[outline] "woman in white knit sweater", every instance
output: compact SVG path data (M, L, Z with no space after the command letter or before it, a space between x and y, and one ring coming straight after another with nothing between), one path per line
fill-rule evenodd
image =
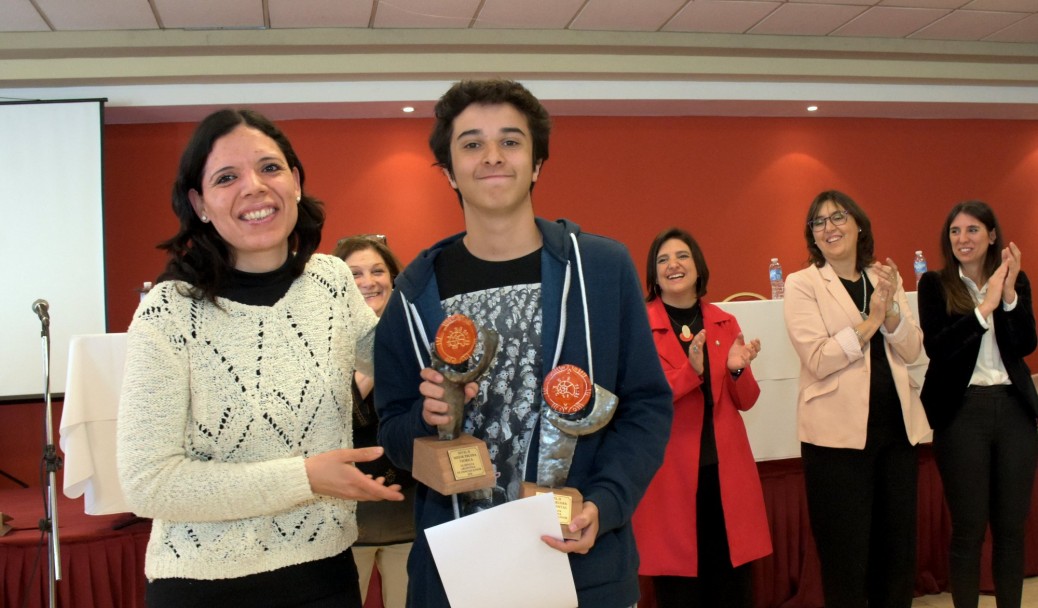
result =
M180 222L179 233L161 245L171 255L165 271L138 309L130 328L126 371L119 414L118 457L121 483L134 513L154 519L145 562L148 606L361 606L350 546L357 538L356 500L403 500L398 486L365 476L352 464L377 458L382 448L351 449L351 385L356 343L377 321L357 290L349 268L336 257L314 254L324 219L322 203L302 193L305 173L287 138L267 119L250 111L220 110L202 121L184 152L173 192L173 209Z

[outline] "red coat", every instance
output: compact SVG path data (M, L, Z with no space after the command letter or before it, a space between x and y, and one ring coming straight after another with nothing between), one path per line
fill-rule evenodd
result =
M661 363L674 395L673 425L663 464L652 481L633 518L633 524L641 561L639 574L650 576L663 575L693 577L697 575L696 500L704 406L702 381L694 371L674 333L661 300L657 299L648 304L648 316ZM741 331L735 317L702 300L702 309L714 401L713 420L717 449L721 497L733 567L771 554L772 546L759 476L739 410L748 410L757 400L761 391L749 367L734 381L725 364L730 348Z

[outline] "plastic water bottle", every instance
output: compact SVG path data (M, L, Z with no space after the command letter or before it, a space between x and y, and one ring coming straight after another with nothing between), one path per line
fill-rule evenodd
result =
M778 258L771 258L769 269L769 278L771 286L771 299L776 300L783 299L784 295L784 285L782 268Z
M917 287L921 277L921 276L927 272L927 262L921 250L917 250L915 253L913 264L916 281Z

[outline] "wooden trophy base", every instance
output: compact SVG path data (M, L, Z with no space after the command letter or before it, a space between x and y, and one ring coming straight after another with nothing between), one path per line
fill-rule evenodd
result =
M582 495L577 489L568 487L558 488L545 488L529 482L523 482L520 491L520 499L546 493L553 493L561 528L562 538L570 540L579 540L582 531L571 532L568 527L572 519L582 511L583 504Z
M493 487L496 483L495 473L491 463L486 443L470 435L462 435L454 440L441 440L435 436L417 438L414 443L414 455L412 473L414 478L442 495L450 495Z

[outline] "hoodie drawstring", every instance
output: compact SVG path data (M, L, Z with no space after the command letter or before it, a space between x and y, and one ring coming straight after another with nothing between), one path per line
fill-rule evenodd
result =
M401 292L401 298L410 334L418 363L419 368L424 368L426 365L422 355L421 348L415 334L415 326L417 326L422 338L424 347L431 358L431 351L429 351L429 344L424 329L420 323L415 323L415 319L419 319L417 311L414 306L407 299L405 295Z

